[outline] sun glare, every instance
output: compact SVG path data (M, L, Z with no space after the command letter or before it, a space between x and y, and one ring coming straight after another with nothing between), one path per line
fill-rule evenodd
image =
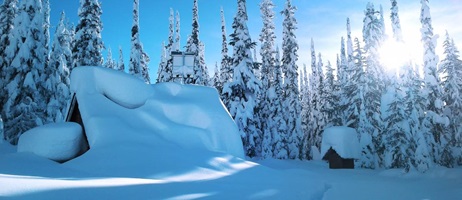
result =
M381 61L382 65L383 65L385 70L389 73L394 73L392 74L398 73L401 67L410 62L412 58L411 57L409 49L403 42L398 42L392 39L391 40L387 40L382 46L379 53L380 53Z

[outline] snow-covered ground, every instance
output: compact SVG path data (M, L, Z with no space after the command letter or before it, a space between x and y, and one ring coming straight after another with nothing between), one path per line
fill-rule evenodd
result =
M13 199L203 199L365 199L459 199L462 195L462 169L433 169L425 174L402 174L400 170L330 170L324 161L292 161L266 160L254 162L243 160L226 154L207 151L194 151L179 149L153 153L149 148L132 145L112 148L104 152L99 152L100 156L86 163L70 163L60 164L29 153L6 153L12 149L1 143L0 164L0 197L7 197Z
M34 134L44 135L52 128L71 128L65 125L42 127L26 135L23 145L31 148L33 152L46 152L41 156L28 152L28 148L21 147L20 151L4 142L0 144L0 198L6 197L10 199L328 199L460 199L462 195L462 169L433 168L425 174L402 174L400 170L330 170L327 163L320 161L286 161L276 160L248 161L243 158L243 148L237 128L219 100L217 92L211 88L173 84L146 85L141 81L123 73L101 68L90 68L80 67L73 70L72 89L76 93L90 150L81 156L62 164L49 160L56 152L51 151L58 140L33 140ZM59 132L50 131L51 136Z

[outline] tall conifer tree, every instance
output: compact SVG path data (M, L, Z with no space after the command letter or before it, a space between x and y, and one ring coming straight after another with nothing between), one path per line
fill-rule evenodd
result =
M131 50L129 68L129 73L139 78L145 82L150 84L149 68L148 64L150 60L149 56L145 52L142 44L140 40L139 31L139 0L134 0L133 9L133 25L131 31Z
M433 32L432 22L430 13L430 9L428 5L428 0L421 0L421 8L420 21L422 26L421 29L421 40L424 48L424 52L423 56L424 60L424 89L427 95L427 115L426 115L428 123L426 126L430 127L430 134L426 135L428 144L431 150L431 156L433 157L433 161L440 164L445 165L446 162L442 159L441 137L444 133L445 135L447 119L443 112L444 108L444 104L442 100L442 90L440 86L439 74L437 70L438 58L435 51L436 47L436 37Z
M285 119L287 127L287 137L286 139L287 143L288 159L294 159L299 158L299 152L302 134L301 133L301 122L300 117L301 107L299 97L298 67L296 63L298 59L298 45L295 34L295 30L297 29L297 22L294 16L296 8L291 4L291 0L287 0L284 8L282 14L284 18L283 23L283 44L282 42L283 49L282 62L285 81L283 85L284 91L284 96L283 104L285 112Z
M248 19L245 0L238 0L238 9L233 24L234 31L231 35L231 41L230 43L233 47L233 60L232 64L234 67L233 72L233 81L224 85L223 93L230 99L230 114L235 120L241 134L246 155L250 157L260 156L261 150L261 132L258 126L260 124L255 114L258 102L257 103L257 98L260 93L261 82L256 77L253 70L253 59L251 51L255 44L251 39L248 29L247 24Z
M195 63L193 69L195 74L191 78L187 78L185 82L189 84L206 85L208 82L209 77L208 76L207 67L205 63L205 58L204 54L205 48L204 44L200 41L199 34L199 23L198 4L198 0L194 0L193 8L193 12L192 33L188 39L186 47L186 51L195 54Z
M103 40L102 42L101 34L103 27L101 19L102 11L101 7L101 3L97 0L80 0L80 5L78 14L79 16L79 22L75 30L75 43L73 46L73 59L75 63L74 67L81 66L101 66L103 63L103 59L101 51L104 47Z
M260 4L260 8L261 14L263 21L263 26L260 34L261 50L260 48L261 62L261 71L262 93L259 107L260 109L259 113L262 125L261 125L263 136L263 147L270 146L272 142L272 138L270 130L270 123L274 123L269 118L271 110L271 99L274 94L270 89L272 84L274 63L274 41L276 37L274 31L275 31L274 18L274 3L270 0L263 0ZM272 157L272 152L268 149L262 153L263 158Z

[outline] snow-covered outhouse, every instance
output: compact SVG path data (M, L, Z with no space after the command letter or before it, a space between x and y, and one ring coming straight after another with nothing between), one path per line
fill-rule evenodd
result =
M329 164L329 168L334 169L354 169L354 159L359 159L360 153L360 148L356 131L352 128L346 127L331 127L324 130L321 147L321 155L324 160L328 160Z

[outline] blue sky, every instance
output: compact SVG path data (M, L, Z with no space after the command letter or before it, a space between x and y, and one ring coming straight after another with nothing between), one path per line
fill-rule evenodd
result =
M346 18L350 16L353 36L361 38L362 21L364 16L363 11L368 0L332 0L328 1L318 0L293 0L292 3L297 7L296 16L298 23L297 37L300 45L298 66L310 63L310 39L314 38L317 52L322 52L324 62L331 61L334 65L336 55L340 48L340 37L346 35ZM179 0L175 1L169 0L140 0L140 35L146 51L151 59L150 66L152 79L157 77L157 67L160 59L161 47L162 42L168 39L168 21L170 9L179 10L181 17L181 31L182 47L186 42L186 38L191 33L192 0ZM200 39L206 44L206 60L209 70L213 70L215 63L220 61L221 37L220 7L224 7L228 35L233 32L231 26L236 9L236 0L199 0ZM126 66L128 64L130 49L130 32L132 24L132 0L101 0L103 12L102 19L104 25L102 36L106 47L112 47L113 57L117 59L119 45L123 48ZM450 34L454 38L458 47L462 49L462 28L459 24L462 19L462 0L431 0L430 5L435 33L441 36L438 41L439 51L441 53L441 46L446 29ZM420 61L420 24L419 20L420 10L420 1L398 0L404 36L411 51L411 56ZM79 0L50 0L51 6L51 15L52 33L58 21L61 11L65 11L71 23L77 24L78 20L77 12L79 5ZM258 37L262 24L258 5L260 1L254 0L247 0L247 7L249 14L249 20L248 24L253 40L258 41ZM381 4L384 8L388 34L391 34L391 27L389 17L389 11L391 4L389 0L376 0L372 1L377 7ZM278 13L275 22L276 26L277 42L281 46L281 32L282 16ZM285 0L273 0L276 5L275 11L279 13L284 7Z

